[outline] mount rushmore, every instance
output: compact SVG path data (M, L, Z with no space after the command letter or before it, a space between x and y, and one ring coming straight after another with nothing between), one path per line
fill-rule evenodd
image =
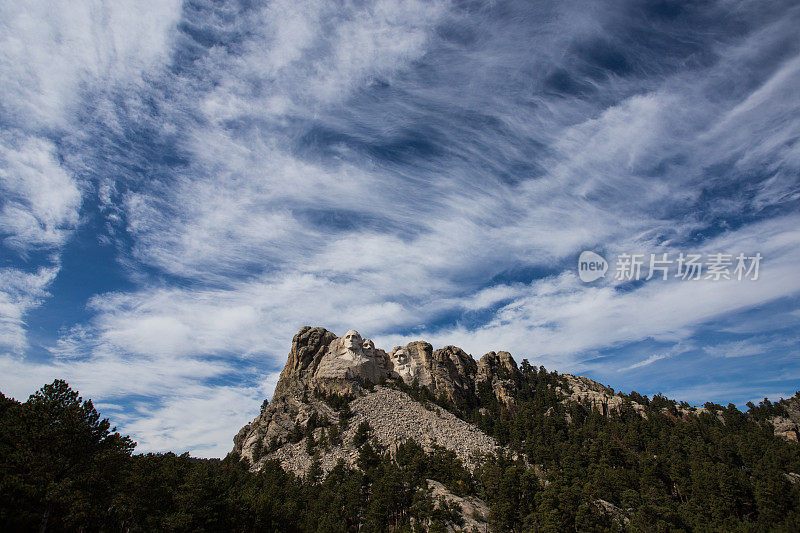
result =
M708 427L720 432L746 431L772 446L778 446L760 433L762 429L774 432L777 441L798 441L800 395L780 406L763 405L752 409L749 415L710 403L698 408L657 395L651 399L634 392L623 394L585 377L536 369L524 360L519 367L509 352L489 352L477 360L455 345L434 349L428 342L416 341L385 351L353 329L339 337L324 328L305 326L294 336L288 358L270 401L264 403L261 413L235 435L232 454L249 464L251 471L264 471L277 460L282 468L310 480L335 472L338 464L358 470L369 468L363 459L378 456L399 463L405 460L404 443L414 442L430 454L450 454L475 476L482 479L499 464L516 465L522 471L531 472L544 491L563 469L547 457L570 449L585 461L587 428L607 428L612 434L588 444L626 445L615 432L634 427L625 438L639 439L640 431L655 431L647 442L659 442L671 450L675 435L707 435ZM427 480L427 489L458 507L465 530L487 530L488 500L447 490L432 478ZM605 516L620 529L625 529L635 508L625 508L595 495L587 504ZM781 480L796 483L800 476L782 466ZM659 456L644 449L639 460L659 462ZM578 485L585 481L582 469L575 472Z
M373 341L350 329L341 338L324 328L305 326L294 336L291 349L271 400L254 420L242 428L234 438L233 452L251 461L255 470L267 459L278 459L285 468L300 474L306 472L316 457L325 471L329 471L340 459L353 466L358 454L352 439L362 422L366 422L380 445L391 451L405 440L415 440L428 450L437 445L451 450L468 466L475 464L476 457L498 451L498 442L447 410L409 395L412 391L425 391L426 397L436 399L439 405L449 405L459 409L477 406L479 394L490 395L507 408L513 408L520 376L516 361L507 351L489 352L476 361L461 348L449 345L435 350L428 342L416 341L386 351L376 347ZM605 415L622 404L622 398L612 390L587 378L562 374L562 384L555 392L565 400L584 402ZM332 441L322 451L308 445L321 439ZM644 409L634 402L634 409Z
M355 458L355 448L347 444L361 421L368 421L380 443L390 447L410 438L428 446L440 445L453 450L468 464L474 453L492 453L497 444L473 426L442 409L431 410L392 384L425 388L432 396L459 406L474 402L480 384L490 387L499 400L507 404L513 403L514 374L518 372L513 358L506 352L489 352L477 362L460 348L449 346L436 350L427 342L417 341L386 351L376 347L373 341L352 330L339 337L323 328L305 326L294 336L287 362L281 374L271 401L255 420L241 429L234 439L234 451L251 460L257 469L260 459L277 458L286 467L302 474L309 466L312 458L301 442L291 442L292 432L298 427L307 427L310 420L341 421L341 411L324 399L337 398L353 399L347 406L353 420L344 431L341 446L331 446L321 457L323 468L328 471L340 458L353 465ZM317 439L325 428L319 427L316 434Z
M439 349L424 341L415 341L388 351L376 347L373 341L350 329L341 338L324 328L305 326L294 336L286 364L281 373L272 398L255 419L240 430L234 438L233 452L250 461L256 470L267 459L278 459L285 468L303 475L317 458L327 473L340 459L352 467L356 462L359 447L353 443L359 425L366 422L378 444L390 451L406 440L414 440L427 449L440 446L452 451L468 466L474 465L477 457L498 451L498 443L475 426L452 413L476 408L488 395L507 408L513 409L521 374L513 357L506 351L488 352L477 361L460 348L449 345ZM553 390L562 403L576 402L607 416L626 405L643 417L647 417L644 405L588 378L561 373ZM798 441L798 417L770 419L776 435L788 440ZM681 418L708 412L707 408L676 405L676 412ZM325 439L327 445L321 450L310 445ZM437 402L421 401L415 391Z

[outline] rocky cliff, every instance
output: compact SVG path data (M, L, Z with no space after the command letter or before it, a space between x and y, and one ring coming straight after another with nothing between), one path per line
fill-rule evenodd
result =
M517 364L507 351L489 352L476 361L460 348L450 345L436 350L427 342L417 341L385 351L352 329L340 337L323 328L305 326L294 336L290 352L271 401L253 421L242 428L234 439L234 451L250 461L257 469L266 459L278 459L284 467L301 475L308 471L315 458L326 473L340 460L351 466L357 465L359 446L367 438L391 454L402 441L414 440L428 450L441 447L454 453L471 469L480 456L494 453L500 447L494 439L455 415L486 404L487 398L513 411L522 379ZM627 396L585 377L561 374L551 388L563 404L578 403L607 417L627 406L647 418L648 407L636 401L637 395ZM677 420L709 412L705 409L673 404L672 410L665 407L660 410ZM773 420L777 435L795 440L798 433L795 419Z
M454 452L469 468L474 467L477 458L499 449L495 440L439 405L451 405L454 411L465 410L480 404L479 398L493 397L506 408L513 409L520 380L520 372L511 354L503 351L486 353L477 361L455 345L435 349L427 342L417 341L385 351L352 329L340 337L323 328L306 326L294 336L290 352L271 401L255 420L241 429L234 439L234 451L251 461L256 469L266 459L278 459L284 467L302 475L317 458L324 471L329 471L340 459L352 467L358 459L358 430L367 428L377 444L390 452L405 440L414 440L428 450L438 446ZM557 391L563 402L577 401L606 415L622 406L623 398L608 388L587 378L565 374ZM643 412L644 408L633 401L634 408Z
M321 327L304 327L294 336L290 352L271 401L255 420L241 429L234 439L234 451L257 465L267 458L279 459L286 468L302 474L309 468L313 457L317 457L326 472L341 459L353 466L358 456L354 439L359 427L366 423L377 443L390 450L405 440L413 439L427 449L439 446L455 452L466 465L471 466L477 456L494 452L498 444L478 429L431 402L412 398L408 392L425 390L426 397L457 406L476 405L478 388L484 383L505 405L512 405L518 370L513 359L507 352L486 354L478 363L460 348L449 346L435 350L428 342L416 341L387 351L375 347L373 342L352 329L340 338Z

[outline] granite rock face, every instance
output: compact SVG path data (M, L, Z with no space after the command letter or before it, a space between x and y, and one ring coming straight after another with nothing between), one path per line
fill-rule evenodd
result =
M613 390L584 376L574 376L570 374L561 375L566 379L567 388L558 390L565 395L565 401L575 401L580 403L587 404L593 409L607 417L611 412L618 411L624 402L624 398L620 394L615 394ZM633 408L643 416L645 412L645 406L631 401Z
M405 383L410 385L415 383L430 390L436 396L442 396L456 405L462 405L475 397L475 381L477 366L473 358L461 349L454 346L448 346L434 351L429 343L422 341L416 341L404 346L395 347L390 354L392 369L392 376L401 378Z
M342 337L336 339L329 344L328 348L314 370L310 383L311 388L315 391L323 391L328 394L356 394L362 384L375 383L387 375L387 356L383 350L376 350L370 339L363 339L357 331L351 329Z
M490 352L484 355L477 364L476 386L480 386L480 384L485 383L490 386L492 391L499 401L509 408L513 407L517 390L517 384L519 373L516 363L510 353L503 351L498 352Z
M234 438L234 450L248 457L252 457L253 450L257 445L284 439L296 424L306 422L314 410L304 401L313 375L332 343L338 338L323 328L304 327L294 336L287 362L281 374L269 406L250 423L243 427Z
M291 436L307 426L312 419L337 424L342 415L335 398L351 400L348 407L353 417L342 437L342 445L329 446L321 460L326 471L340 458L353 465L357 449L347 441L360 422L365 421L373 428L377 439L390 448L407 439L414 439L426 448L439 445L455 451L470 466L474 453L491 453L497 444L473 426L440 408L421 404L397 388L376 386L387 380L427 389L432 395L459 407L475 404L480 384L486 384L504 404L511 406L519 373L512 357L506 352L486 354L479 363L457 346L448 346L435 350L428 342L418 341L395 347L389 354L352 329L340 338L323 328L305 326L294 336L291 349L272 398L264 411L234 437L234 451L256 463L264 457L277 458L287 467L299 473L306 470L311 460L302 442L291 442Z
M777 416L771 417L768 421L772 424L775 435L786 440L796 442L800 442L800 393L791 398L782 400L777 404L782 406L785 412L785 416Z
M467 496L461 497L453 494L442 484L434 480L428 479L427 484L435 501L437 501L441 498L450 504L455 504L460 510L460 514L463 521L463 525L459 527L455 526L450 526L447 531L482 532L489 532L488 518L489 514L489 508L483 500L473 496Z
M613 413L618 413L625 402L629 402L630 406L642 417L647 418L646 406L614 392L614 390L584 376L576 376L565 373L561 375L565 381L566 387L557 387L557 391L563 396L562 403L575 402L583 404L605 416L609 416ZM710 412L704 407L688 407L677 405L676 410L678 417L685 419L691 415L697 416ZM662 407L662 412L669 413L668 409ZM722 420L721 414L717 413L718 418Z
M628 515L633 509L624 510L607 501L598 498L594 503L598 510L610 517L616 529L623 530L629 526L630 522Z
M773 417L768 420L773 426L774 435L788 441L798 442L798 438L800 437L800 426L790 418L786 417Z
M423 388L440 404L447 405L457 413L468 412L492 396L507 409L514 409L523 378L511 354L503 351L486 353L478 361L458 347L448 346L438 349L423 341L414 341L386 352L352 329L340 337L323 328L305 326L294 336L290 352L271 401L253 421L242 428L234 438L234 451L252 462L255 469L267 459L279 459L284 467L302 475L311 465L313 455L318 458L324 471L329 471L340 459L354 466L359 455L354 433L362 422L368 423L374 440L390 454L404 441L412 439L427 449L442 446L454 452L470 468L474 468L477 457L494 452L499 445L477 428L430 401L418 401ZM609 417L627 404L644 417L648 416L646 407L586 377L561 374L557 385L551 385L565 403L578 403ZM777 435L797 441L800 404L799 398L787 412L798 417L772 420ZM671 410L661 409L670 416L687 419L692 415L707 413L707 409L680 405Z

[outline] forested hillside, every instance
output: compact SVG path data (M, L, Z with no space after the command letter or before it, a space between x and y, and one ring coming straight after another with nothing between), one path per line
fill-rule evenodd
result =
M371 437L368 423L357 429L359 456L355 469L340 464L325 477L317 463L304 478L285 472L277 461L268 461L258 473L249 471L249 463L232 454L222 460L202 460L170 453L134 455L134 442L120 434L62 380L47 385L24 403L0 397L0 529L54 531L440 531L464 525L464 518L454 505L433 497L426 479L441 481L453 495L476 495L487 502L490 528L499 531L709 530L726 531L800 531L800 446L775 437L768 418L786 410L782 403L751 405L747 413L710 403L698 414L688 414L675 402L661 396L650 398L631 392L620 409L604 414L578 402L564 402L555 390L566 385L563 376L522 363L513 406L506 406L487 390L473 404L456 406L419 388L390 381L384 385L398 387L427 405L447 408L497 439L507 451L484 457L472 473L452 452L441 448L426 451L414 442L401 443L391 454ZM644 416L631 407L632 402L645 406Z

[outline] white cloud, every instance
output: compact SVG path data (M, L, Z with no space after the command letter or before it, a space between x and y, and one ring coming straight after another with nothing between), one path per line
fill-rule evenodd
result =
M189 451L192 455L202 457L223 457L233 448L232 439L241 427L257 415L260 403L266 394L263 387L222 386L216 387L191 386L167 397L154 410L148 403L135 407L116 417L137 442L137 452L143 453L170 450L178 453Z
M314 114L324 105L341 103L355 90L374 77L389 76L426 52L425 46L432 32L445 13L448 2L378 0L362 4L305 1L299 2L279 1L270 3L250 13L244 22L250 31L250 39L244 43L242 53L236 57L220 56L212 59L215 75L222 77L218 87L204 98L201 107L208 118L216 123L241 117L274 119L285 114ZM254 80L263 88L253 89Z
M476 355L500 347L562 369L577 363L576 356L589 350L652 338L674 342L688 339L696 329L708 321L721 318L727 314L800 293L800 279L796 275L796 265L800 263L800 233L796 231L798 217L788 217L752 225L704 243L702 251L761 251L765 258L760 279L756 281L712 281L653 280L636 290L618 291L611 285L587 285L580 282L574 272L532 282L529 294L518 298L502 307L488 324L475 328L456 327L425 336L440 345L458 343ZM393 336L390 343L399 344L401 339Z
M96 402L101 413L137 442L137 451L143 453L151 451L189 451L198 457L223 457L232 447L232 439L240 427L254 418L262 399L271 395L277 381L277 373L260 374L254 371L247 378L251 385L217 385L204 383L205 379L218 378L233 371L228 365L190 358L159 359L122 357L108 354L101 356L96 355L92 358L78 361L57 360L51 363L39 364L21 360L16 357L0 355L0 385L4 394L22 400L44 384L57 378L66 380L85 397L104 400Z
M763 337L758 337L744 340L727 342L711 346L707 346L703 348L705 352L714 357L732 358L741 357L747 357L755 355L765 355L777 349L784 349L797 344L798 339L770 339Z
M621 370L631 370L647 366L661 360L668 359L686 352L695 349L695 344L691 343L679 343L667 350L659 353L654 354L643 360L635 363Z
M37 305L48 295L47 288L58 272L58 267L40 269L37 273L31 274L15 269L0 269L0 354L4 349L20 355L28 346L24 317L26 312Z
M0 235L5 234L4 242L6 246L26 251L32 248L61 246L71 231L77 226L81 195L77 184L58 163L56 146L52 142L36 137L15 138L4 134L0 139L0 193L2 197L0 204Z
M68 128L85 83L107 82L123 79L130 81L140 72L163 58L169 43L169 30L173 29L180 11L180 2L158 0L139 2L127 0L108 3L97 0L76 2L54 1L4 2L0 8L0 91L4 98L2 109L18 125L29 125L35 129Z
M16 252L26 261L34 250L51 252L41 263L31 265L38 273L26 273L13 269L4 269L0 274L0 344L17 353L27 348L24 316L47 296L45 290L59 270L59 252L79 223L82 194L88 185L80 182L64 165L59 146L65 135L82 135L75 118L86 109L80 103L86 91L106 91L118 83L136 83L138 74L165 58L169 40L169 30L174 27L180 8L180 2L99 2L34 1L23 3L5 2L0 5L0 120L4 132L0 135L0 237L5 248ZM102 99L95 96L93 104L102 108Z

